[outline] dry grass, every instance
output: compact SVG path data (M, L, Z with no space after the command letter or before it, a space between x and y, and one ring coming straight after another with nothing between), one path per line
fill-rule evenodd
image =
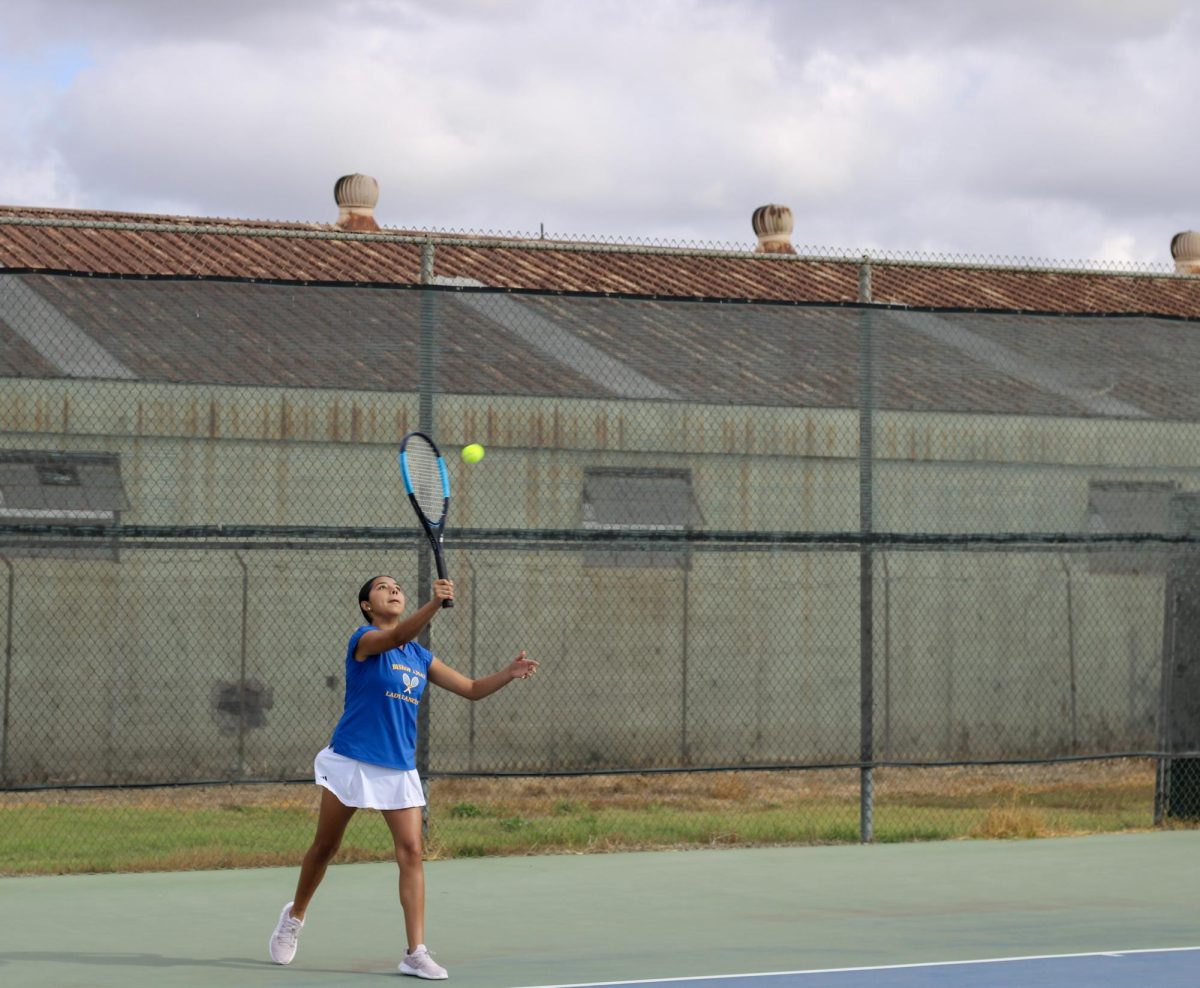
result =
M590 808L665 806L688 811L710 810L735 801L750 808L800 802L857 802L859 795L859 771L852 769L827 770L692 773L571 777L438 779L430 785L435 804L475 803L508 807L531 812L550 810L560 800L574 801ZM932 768L880 768L874 772L874 793L880 805L897 804L958 806L1054 794L1069 802L1073 797L1085 802L1100 792L1108 799L1118 794L1153 799L1154 764L1144 760L1020 766L975 766Z
M845 842L858 839L859 774L856 769L520 778L451 778L431 781L430 858L507 854L606 852L652 848ZM92 871L182 870L295 864L311 840L320 790L309 783L22 792L0 793L0 874ZM876 839L882 841L970 838L1028 838L1152 827L1155 772L1152 760L1049 765L878 769L874 774ZM356 816L338 859L342 861L388 860L392 855L391 840L377 813Z
M976 838L991 839L1035 838L1054 835L1055 829L1048 824L1045 814L1037 809L1015 806L990 808L982 821L969 831L969 836Z
M455 805L470 804L530 813L554 812L567 803L590 809L644 809L651 806L694 812L728 807L731 802L750 808L805 802L857 802L859 795L859 773L855 769L832 770L680 773L550 777L442 778L430 781L430 800L434 813ZM962 806L991 801L1009 801L1053 794L1087 803L1100 793L1108 803L1117 795L1153 798L1154 764L1146 759L1023 766L977 766L930 768L880 768L874 774L875 799L882 805L893 804ZM93 806L109 808L194 810L267 808L316 811L320 791L310 783L173 786L132 789L56 789L0 793L0 810L10 807Z

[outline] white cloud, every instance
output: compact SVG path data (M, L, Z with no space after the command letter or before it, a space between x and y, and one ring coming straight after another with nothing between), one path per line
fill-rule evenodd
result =
M798 244L1040 257L1162 260L1174 231L1199 225L1189 168L1200 150L1190 106L1190 61L1200 39L1200 18L1189 4L1167 0L1017 0L1000 6L942 0L791 2L787 0L592 0L588 2L220 0L185 5L133 0L100 5L82 0L9 0L0 48L23 52L25 70L0 72L0 126L21 137L0 157L0 201L326 222L334 217L332 182L350 170L370 173L381 181L380 220L390 226L533 232L543 221L550 233L749 243L751 210L771 200L793 206Z

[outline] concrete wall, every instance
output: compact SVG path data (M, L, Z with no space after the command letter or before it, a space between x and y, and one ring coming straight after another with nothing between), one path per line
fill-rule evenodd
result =
M836 548L692 552L686 568L592 567L563 547L484 548L455 545L454 528L578 528L584 469L601 466L687 467L706 530L847 532L858 529L857 417L852 411L439 397L436 435L449 454L471 440L489 446L485 462L471 468L452 457L451 569L463 598L433 629L434 652L465 672L490 673L523 647L544 662L545 674L473 706L444 693L433 698L432 766L441 771L851 760L858 756L858 553ZM416 534L399 545L251 548L223 542L123 547L117 562L36 558L5 548L13 620L5 618L5 783L302 776L340 713L344 640L354 626L354 592L367 576L390 571L415 595ZM1162 632L1163 576L1097 573L1079 553L940 550L879 552L875 573L877 748L882 757L980 757L1137 748L1153 743ZM87 382L0 380L0 422L6 448L117 452L131 508L121 521L136 525L410 526L395 467L397 438L416 425L416 396ZM1200 433L1178 423L876 413L875 530L905 532L1082 531L1090 480L1167 479L1200 490ZM251 685L260 707L239 719L220 709L221 685Z

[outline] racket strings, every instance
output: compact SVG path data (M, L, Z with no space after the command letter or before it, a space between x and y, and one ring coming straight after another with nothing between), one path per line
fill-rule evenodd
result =
M413 495L419 508L428 520L435 523L441 519L444 513L445 499L442 472L437 454L430 445L417 441L411 441L405 449L406 465Z

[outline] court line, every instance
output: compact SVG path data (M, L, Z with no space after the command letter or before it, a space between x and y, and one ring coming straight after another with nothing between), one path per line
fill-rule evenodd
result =
M1129 955L1200 951L1200 945L1169 948L1149 948L991 958L951 961L919 962L902 964L746 973L729 973L718 975L700 975L696 976L528 986L522 988L609 988L622 985L646 985L741 978L780 977L790 975L811 975L961 966L1064 959L1077 959L1095 957L1118 958Z

